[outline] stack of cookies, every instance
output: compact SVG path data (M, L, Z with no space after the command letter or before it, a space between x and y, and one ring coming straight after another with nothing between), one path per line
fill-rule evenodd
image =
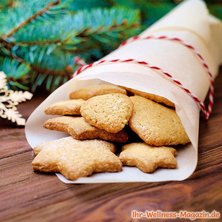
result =
M80 177L88 176L97 172L117 172L122 170L122 165L136 167L146 173L152 173L158 168L176 168L177 166L175 145L177 145L189 143L189 139L174 109L174 104L165 98L136 90L108 84L100 84L82 88L69 94L70 99L66 101L62 101L51 105L45 109L45 113L49 115L60 115L57 117L49 119L43 125L46 129L59 131L67 133L68 137L45 143L40 145L34 149L35 157L32 163L33 169L42 172L61 172L67 179L74 180ZM168 146L174 146L173 148Z

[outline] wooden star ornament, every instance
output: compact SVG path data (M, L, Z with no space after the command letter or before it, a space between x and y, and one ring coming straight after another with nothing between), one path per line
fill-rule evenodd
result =
M0 72L0 117L6 119L10 120L10 121L14 122L18 125L25 125L25 120L19 112L18 113L17 106L18 104L27 100L29 100L32 98L32 94L30 92L24 91L26 92L9 90L7 86L6 76L4 72Z

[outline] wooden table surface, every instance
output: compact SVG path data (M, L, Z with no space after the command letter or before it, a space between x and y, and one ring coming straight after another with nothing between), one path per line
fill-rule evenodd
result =
M215 104L212 116L208 122L201 119L200 127L199 146L199 159L197 168L194 174L187 180L180 182L140 183L94 184L72 185L62 184L55 175L47 175L34 173L31 167L31 163L33 156L31 149L25 139L24 128L16 127L6 121L0 120L0 221L38 221L36 222L46 221L131 221L130 214L133 209L141 211L150 210L175 211L183 210L194 211L199 211L203 210L211 212L214 209L218 211L222 210L222 69L216 81ZM44 98L44 96L38 96L28 102L21 105L20 109L24 116L28 117L35 108ZM201 220L204 221L213 221L211 220Z

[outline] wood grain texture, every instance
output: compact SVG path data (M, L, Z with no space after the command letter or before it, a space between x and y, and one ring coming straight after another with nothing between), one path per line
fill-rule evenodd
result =
M175 211L182 210L198 211L203 209L210 212L214 209L218 211L222 210L222 111L222 70L216 81L215 104L212 116L208 122L201 120L200 127L199 158L197 169L190 179L180 182L144 183L94 184L78 185L69 185L61 183L54 175L37 174L32 171L31 164L33 157L32 151L26 141L23 128L16 127L12 124L0 119L0 221L8 221L12 222L27 221L90 221L132 221L130 217L131 210L135 209L140 211L151 210ZM44 98L44 96L39 96L28 102L21 105L20 109L24 116L28 117L35 108Z

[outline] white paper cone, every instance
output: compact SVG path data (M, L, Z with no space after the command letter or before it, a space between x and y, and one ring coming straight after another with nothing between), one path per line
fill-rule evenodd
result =
M199 108L192 98L177 86L173 84L168 80L162 77L159 73L138 64L126 63L118 63L114 64L105 64L92 67L84 71L78 76L74 78L59 88L48 97L33 113L28 120L26 126L26 136L29 143L33 148L43 142L52 140L64 137L64 133L47 130L42 127L43 122L51 117L44 114L44 109L49 105L55 102L68 99L69 93L82 87L103 81L119 85L162 96L175 103L176 111L192 143L179 150L177 156L178 168L173 170L165 169L160 169L152 174L146 174L135 168L124 167L122 172L116 173L101 173L85 178L81 178L75 181L68 181L62 175L58 174L59 178L64 182L69 183L90 183L123 182L153 182L175 180L183 180L190 176L196 168L197 160L199 121ZM144 31L141 36L147 36L151 34L155 36L165 35L171 37L178 37L187 43L195 47L203 57L215 77L218 71L218 67L222 61L222 47L220 42L222 35L222 26L220 21L208 15L208 12L204 3L199 0L188 0L177 7L171 12L151 27ZM138 40L119 48L104 58L108 60L115 59L133 59L146 61L155 66L159 66L164 70L171 74L195 95L203 101L207 94L209 87L209 78L205 70L192 51L181 45L171 41L147 40Z

